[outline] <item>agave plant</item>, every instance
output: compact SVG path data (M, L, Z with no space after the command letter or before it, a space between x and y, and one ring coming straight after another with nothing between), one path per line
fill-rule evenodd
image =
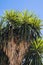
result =
M40 38L36 40L37 41L31 42L31 43L29 51L28 51L23 60L22 64L25 65L42 65L42 60L43 48L43 40L41 40ZM25 58L25 62L24 60Z

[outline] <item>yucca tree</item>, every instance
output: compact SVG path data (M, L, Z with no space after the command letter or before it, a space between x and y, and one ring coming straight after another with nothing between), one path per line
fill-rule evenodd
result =
M39 52L38 52L39 50L37 50L41 48L41 45L42 45L42 41L40 40L40 42L37 39L37 37L40 38L41 36L40 36L40 28L41 26L40 26L41 20L35 15L32 12L30 15L29 12L26 11L26 12L22 13L17 11L13 11L11 10L11 11L6 11L5 14L2 16L2 19L0 21L2 21L3 23L2 23L2 27L0 27L0 30L1 32L0 33L1 35L0 35L0 43L1 43L2 47L1 49L4 47L7 47L8 41L11 40L13 37L17 44L20 43L21 41L26 41L28 43L30 42L30 48L28 52L26 53L26 56L24 58L26 58L26 61L25 62L23 62L24 65L35 65L35 64L38 65L38 64L41 65L42 63L41 63L41 58ZM39 61L34 60L36 59L39 60ZM39 64L39 61L40 61L40 64ZM43 50L41 49L40 51ZM35 62L37 62L37 64ZM5 24L5 23L7 23ZM16 39L18 39L16 40ZM31 42L32 41L32 43ZM34 54L36 54L34 55ZM35 40L35 41L34 40ZM36 40L37 40L37 41ZM34 41L34 42L33 42ZM39 57L39 58L38 58ZM23 60L24 61L24 60Z
M25 55L23 60L22 65L42 65L42 60L43 48L43 40L39 38L40 39L37 38L36 42L35 40L32 42L31 43L30 48L26 55Z
M23 39L24 38L26 39L28 38L28 41L30 37L31 37L32 40L34 38L36 39L37 36L40 37L40 23L41 23L41 20L38 17L36 17L36 15L35 16L32 14L29 15L29 13L26 11L26 12L22 13L21 12L13 11L12 10L8 12L8 11L5 12L5 15L2 17L4 22L6 22L7 25L9 26L5 26L9 28L10 31L13 31L11 33L8 34L12 34L13 37L13 33L15 37L18 35L20 39ZM6 28L8 30L7 28ZM8 32L6 31L6 32ZM16 34L16 33L18 33ZM24 37L24 36L26 36ZM29 37L29 36L31 36ZM10 36L10 35L9 35ZM15 35L16 35L16 36ZM21 38L20 37L21 37Z

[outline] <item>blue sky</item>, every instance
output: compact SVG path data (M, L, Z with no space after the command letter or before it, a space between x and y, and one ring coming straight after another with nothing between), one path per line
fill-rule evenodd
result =
M0 0L0 15L2 15L3 14L5 10L12 10L10 9L22 11L25 10L33 11L33 12L37 14L35 15L38 15L43 21L43 0ZM43 34L43 31L42 32Z
M8 10L12 9L21 11L26 9L30 11L34 11L42 20L43 18L43 0L0 0L0 15L3 14L4 11L7 10Z

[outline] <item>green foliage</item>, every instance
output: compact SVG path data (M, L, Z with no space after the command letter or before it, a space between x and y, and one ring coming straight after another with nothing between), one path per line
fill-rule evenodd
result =
M26 11L22 13L18 11L14 11L12 10L10 11L5 11L5 13L3 17L4 19L4 21L9 21L12 25L13 23L13 25L17 23L18 25L21 24L25 23L25 22L29 24L33 25L38 28L40 28L40 25L41 21L38 17L37 18L35 14L34 17L32 13L30 14L29 15L28 11Z
M41 20L35 15L33 13L29 14L29 12L28 11L26 11L22 13L22 12L19 12L19 11L13 11L12 9L11 11L5 11L5 14L2 16L0 20L0 49L5 46L6 47L9 40L11 40L11 39L13 37L16 42L16 43L20 43L23 40L27 42L31 42L32 41L32 43L30 44L31 47L30 47L29 52L26 54L25 58L26 58L26 60L23 65L41 65L43 63L41 62L41 55L43 51L43 44L42 44L43 43L43 40L39 39L37 40L37 37L40 38L40 28L41 27L40 24L41 24ZM16 39L18 40L16 41ZM36 61L36 60L38 60ZM35 63L36 62L36 63Z
M6 38L6 35L5 34L7 33L9 36L11 35L11 36L13 36L13 34L15 35L18 32L18 34L20 34L19 37L23 38L24 35L25 39L28 39L29 40L28 38L30 37L28 37L30 33L31 34L31 39L37 37L37 36L40 36L40 23L41 23L41 20L37 16L32 13L30 15L28 11L26 11L22 13L22 12L19 12L19 11L13 11L12 9L11 11L5 11L5 14L2 17L0 21L1 22L0 27L3 33L5 33L5 34L3 34L3 35L5 35ZM15 33L13 33L13 29L16 29ZM18 29L20 29L18 30ZM30 32L30 31L32 31ZM2 35L2 33L1 34ZM11 29L12 29L12 30ZM12 32L11 31L12 31ZM10 32L11 32L11 33ZM10 34L10 35L9 35ZM11 34L12 34L12 35ZM17 35L16 35L17 36ZM10 37L9 38L10 38Z
M20 43L20 41L25 40L27 42L28 42L35 39L35 41L37 37L40 37L40 26L41 20L37 17L35 16L37 15L33 16L35 15L31 13L30 15L28 11L23 12L23 13L18 11L14 11L12 10L10 11L5 11L5 14L1 17L0 22L0 47L2 45L3 48L3 44L6 45L7 45L7 43L10 39L11 41L12 36L13 37L15 41L17 38L17 42L15 43ZM1 45L1 43L2 43L2 44Z
M43 39L42 41L39 37L39 39L37 38L36 42L35 40L32 42L31 43L29 51L27 53L24 58L25 58L25 61L23 65L42 65L42 60L43 48Z

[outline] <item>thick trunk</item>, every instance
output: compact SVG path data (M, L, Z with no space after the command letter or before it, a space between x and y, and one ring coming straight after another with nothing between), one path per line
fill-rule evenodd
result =
M6 50L6 55L9 57L10 65L21 65L22 61L23 58L25 54L28 50L28 48L30 44L26 42L22 41L18 46L14 41L12 37L12 40L8 42L8 46L7 49L3 49Z

